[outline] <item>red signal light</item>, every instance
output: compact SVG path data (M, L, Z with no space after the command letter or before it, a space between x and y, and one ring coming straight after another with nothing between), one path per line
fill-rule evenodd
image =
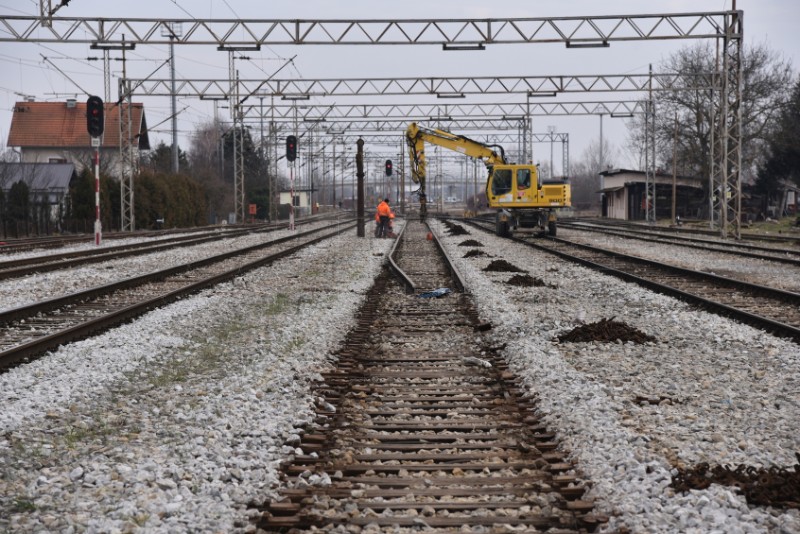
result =
M90 96L87 101L87 130L91 137L98 137L102 136L104 128L104 105L102 99L96 96Z
M295 161L297 153L297 139L295 135L291 135L286 137L286 157L287 161L291 162Z

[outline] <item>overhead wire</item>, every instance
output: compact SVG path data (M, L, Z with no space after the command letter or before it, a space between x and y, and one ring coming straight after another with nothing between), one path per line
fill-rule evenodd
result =
M188 11L180 5L178 4L177 0L171 0L173 4L175 4L179 9L185 13L190 17L196 20L196 17L195 17Z
M4 4L0 4L0 7L7 9L11 11L15 11L16 12L24 15L28 15L29 13L26 12L15 8L10 7Z

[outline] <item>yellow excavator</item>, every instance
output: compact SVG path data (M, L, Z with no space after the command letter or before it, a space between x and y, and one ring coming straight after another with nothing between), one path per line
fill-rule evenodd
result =
M571 197L570 185L563 183L543 184L539 179L537 166L532 164L513 164L506 162L504 150L500 145L487 145L465 137L441 130L427 128L411 122L405 134L409 149L413 182L420 185L419 191L421 218L427 215L425 143L431 143L483 161L487 168L486 196L489 207L498 210L496 216L496 234L503 237L510 237L513 231L524 231L555 236L556 232L556 209L570 207Z

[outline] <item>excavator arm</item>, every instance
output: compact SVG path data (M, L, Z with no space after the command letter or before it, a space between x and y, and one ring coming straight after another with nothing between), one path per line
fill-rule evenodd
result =
M503 149L500 145L486 145L463 136L440 130L426 128L412 122L408 127L406 133L406 138L409 149L409 155L411 167L411 175L413 182L420 185L419 193L423 218L426 212L426 173L425 143L430 143L474 158L478 158L483 160L490 172L495 164L505 164L505 157Z

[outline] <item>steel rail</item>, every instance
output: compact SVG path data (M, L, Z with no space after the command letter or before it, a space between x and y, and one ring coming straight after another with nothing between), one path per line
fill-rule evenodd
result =
M401 268L396 260L397 255L401 246L407 224L403 229L399 235L389 254L388 265L404 286L407 292L413 293L419 289L419 284L415 282L410 275ZM432 240L437 250L450 274L452 280L457 289L461 292L466 292L466 286L462 275L442 245L438 235L426 224Z
M704 239L685 237L676 235L670 236L663 233L655 233L642 230L615 230L598 226L593 227L562 220L558 223L560 227L574 230L600 233L630 239L634 239L649 242L668 244L726 254L800 266L800 250L787 250L743 244L738 242L715 242ZM770 254L785 254L782 256L776 256ZM798 258L788 257L795 254Z
M263 266L290 255L306 247L342 233L353 228L356 224L350 224L297 245L226 271L186 285L167 293L161 294L58 332L0 352L0 370L59 346L100 332L196 292L239 276L243 273ZM114 291L138 286L150 281L161 279L205 265L295 239L321 232L326 229L318 229L231 252L181 266L152 273L46 301L8 311L0 314L0 324L5 324L77 302L83 302Z
M332 358L337 367L320 372L323 380L315 389L316 419L306 427L298 446L303 452L284 462L280 497L269 502L253 502L252 522L266 531L341 528L372 523L386 531L398 525L454 529L483 525L490 529L515 525L543 530L554 528L569 532L588 532L607 519L593 513L594 503L582 499L588 486L578 475L565 473L575 467L560 448L557 435L545 426L536 409L538 399L526 392L497 348L490 347L481 333L491 326L481 322L471 297L465 293L429 299L406 293L388 269L381 271L357 315L357 321ZM398 265L422 286L439 287L453 283L441 252L427 236L431 229L417 219L407 221L405 246L399 247ZM547 498L552 508L513 515L503 509L517 509L538 498ZM337 473L328 484L301 484L312 474Z
M719 236L719 231L703 228L699 228L683 226L661 227L641 224L629 221L610 219L603 219L601 224L620 227L631 228L647 228L651 231L656 231L666 233L687 233L714 236ZM766 241L788 243L800 246L800 236L759 234L751 232L743 232L740 234L741 240L758 241ZM584 219L575 218L576 222ZM597 221L590 218L589 221ZM707 220L702 222L707 224Z
M144 242L105 248L94 249L20 259L0 262L0 280L13 278L30 274L59 270L77 266L127 257L153 253L174 248L177 246L186 247L226 238L232 238L250 233L257 230L238 230L231 233L210 235L202 237L193 236L172 238L155 242Z

